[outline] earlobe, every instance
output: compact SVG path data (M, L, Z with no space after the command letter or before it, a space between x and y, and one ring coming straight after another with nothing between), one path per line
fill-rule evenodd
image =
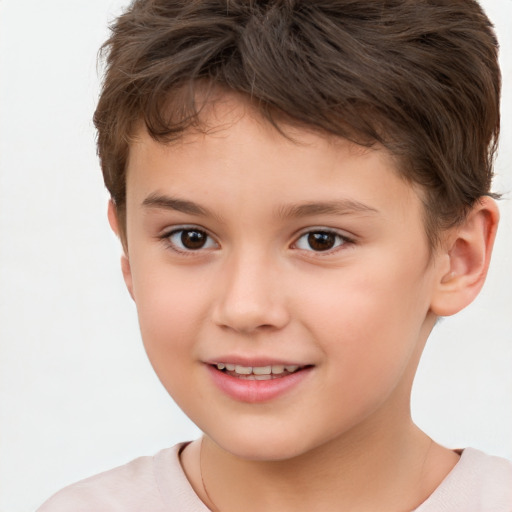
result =
M121 268L124 280L127 288L133 300L134 299L133 288L133 284L130 264L127 252L127 248L123 245L123 254L121 258ZM120 236L119 222L117 213L116 208L112 200L110 200L108 206L108 220L111 228L118 237Z
M131 269L129 260L125 253L121 257L121 267L124 280L131 297L135 300L133 292L133 285Z
M468 305L475 299L485 282L499 219L499 212L495 201L489 197L482 197L475 204L462 224L449 231L445 239L446 243L443 253L444 266L440 270L431 304L431 311L439 316L449 316L458 312Z
M119 237L120 233L119 230L119 226L117 214L115 205L112 199L110 199L108 203L108 212L107 212L109 224L114 233Z

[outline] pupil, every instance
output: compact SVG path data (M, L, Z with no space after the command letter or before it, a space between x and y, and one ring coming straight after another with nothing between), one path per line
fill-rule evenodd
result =
M189 230L187 231L183 231L181 237L181 241L186 248L191 249L199 249L203 247L206 241L206 236L203 232L195 230Z
M308 243L312 249L319 251L323 251L331 249L335 244L335 235L331 233L325 232L318 232L314 233L310 233L308 236Z

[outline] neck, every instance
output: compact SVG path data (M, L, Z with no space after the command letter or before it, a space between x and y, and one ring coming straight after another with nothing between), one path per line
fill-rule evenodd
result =
M360 432L333 440L290 460L274 461L257 461L241 459L225 451L206 436L203 440L200 472L201 478L199 494L212 510L219 512L246 511L293 512L321 510L339 510L342 502L344 509L353 511L374 510L394 512L412 510L421 504L433 491L452 468L458 459L455 454L436 445L410 422L404 429L392 432L375 431L363 436Z

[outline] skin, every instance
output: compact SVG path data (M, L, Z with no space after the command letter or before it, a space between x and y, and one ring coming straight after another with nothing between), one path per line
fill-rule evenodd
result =
M228 95L205 112L205 122L216 130L189 134L170 146L153 141L142 128L131 147L127 169L126 252L122 261L124 278L137 307L141 331L148 356L161 382L183 410L205 433L202 452L198 440L182 452L182 465L196 492L212 510L233 511L341 510L360 511L410 511L427 498L458 461L458 455L434 443L412 423L409 406L412 381L425 343L438 315L451 315L472 301L483 283L498 219L495 203L486 198L474 208L465 224L444 234L441 247L431 252L424 230L421 193L398 176L393 159L382 149L363 149L347 142L303 129L287 128L294 141L281 136L242 99ZM265 403L248 403L231 398L214 385L207 364L227 357L277 359L312 367L305 377L289 391ZM205 246L192 250L180 245L183 227L207 233ZM307 233L330 232L334 246L321 252L309 245ZM114 205L109 208L111 226L119 233Z

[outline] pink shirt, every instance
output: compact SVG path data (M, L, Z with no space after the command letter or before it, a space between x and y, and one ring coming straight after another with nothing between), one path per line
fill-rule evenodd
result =
M179 460L179 451L185 444L181 444L161 451L152 457L140 457L127 464L76 483L58 492L39 508L37 512L208 512L209 510L194 492L181 467ZM461 459L441 484L428 499L413 512L512 512L512 463L504 459L487 455L475 449L467 448L462 453Z

